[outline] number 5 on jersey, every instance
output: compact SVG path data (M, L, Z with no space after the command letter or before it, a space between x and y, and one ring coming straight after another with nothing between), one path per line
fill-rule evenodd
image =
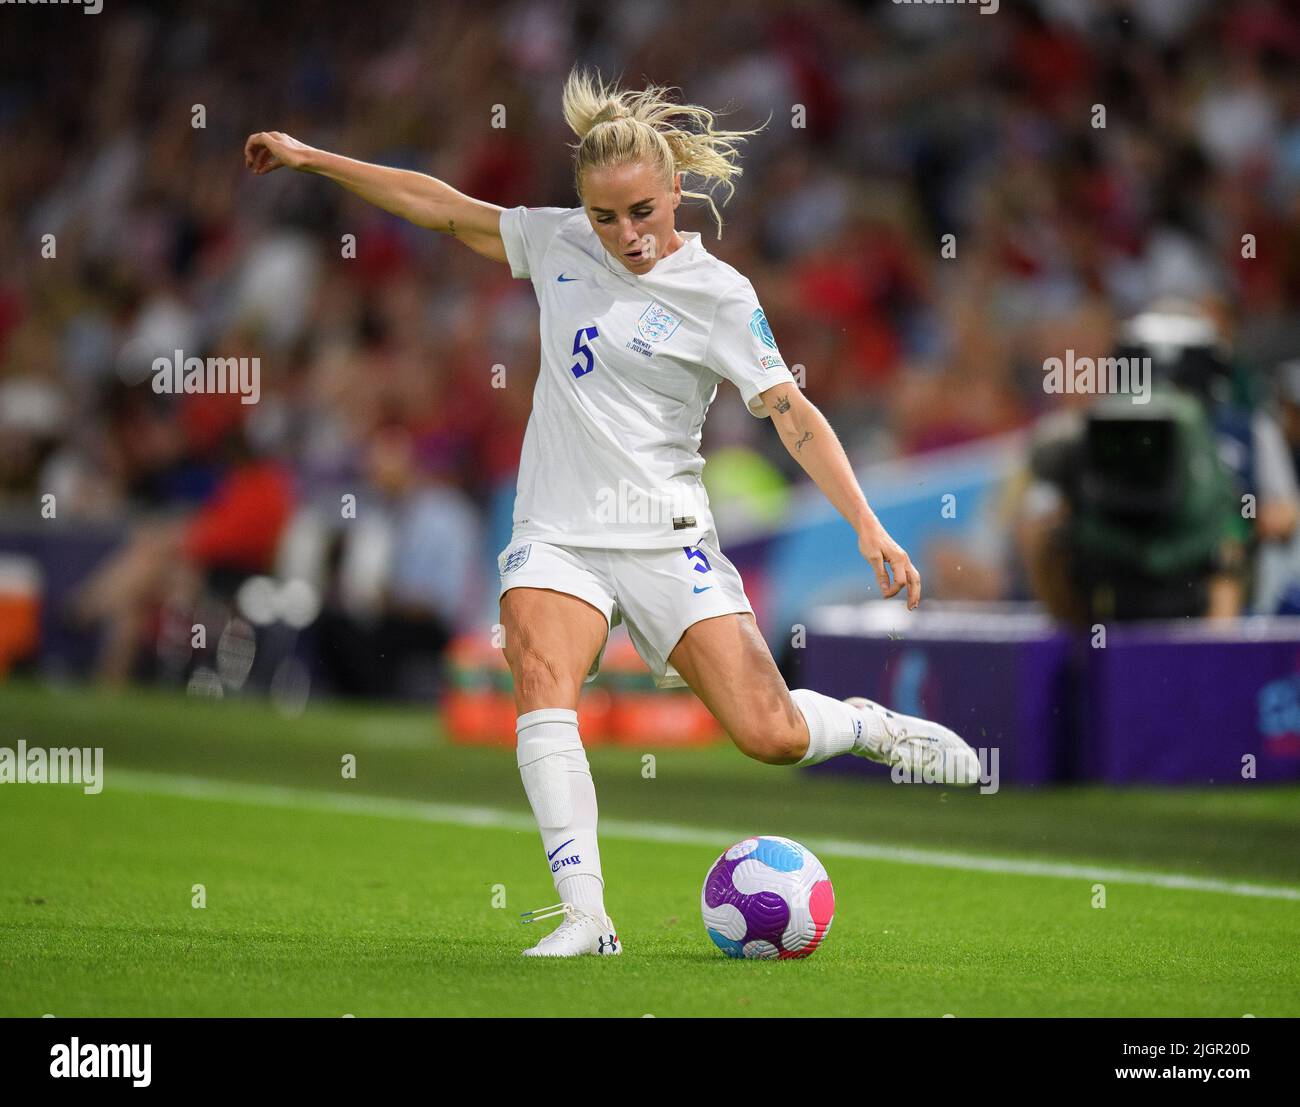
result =
M586 362L576 362L569 368L576 379L592 371L594 367L594 357L587 343L591 339L598 337L598 331L595 325L579 329L575 335L572 353L581 357Z

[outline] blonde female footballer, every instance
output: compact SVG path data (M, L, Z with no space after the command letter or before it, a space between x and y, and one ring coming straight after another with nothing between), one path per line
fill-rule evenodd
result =
M794 384L749 279L707 251L698 232L677 231L674 217L684 195L706 200L722 229L710 194L682 190L683 174L734 187L736 142L755 132L717 131L711 111L670 101L662 87L623 91L575 69L563 89L564 118L576 134L575 183L581 206L503 209L474 199L425 174L366 164L309 147L280 132L255 133L246 143L246 164L259 175L284 165L324 176L389 212L450 236L532 282L540 307L541 365L522 449L510 545L499 556L501 617L517 708L517 761L561 903L528 917L565 916L526 956L618 955L622 947L606 909L597 838L597 802L575 712L582 684L596 675L610 628L621 620L660 687L689 685L744 754L772 765L809 765L846 753L929 772L951 783L973 783L980 771L973 751L953 731L858 698L840 701L807 689L788 690L758 629L737 571L720 550L702 480L701 429L720 379L733 381L754 417L770 416L786 448L858 534L858 546L886 598L906 590L909 609L921 600L920 574L873 514L830 425Z

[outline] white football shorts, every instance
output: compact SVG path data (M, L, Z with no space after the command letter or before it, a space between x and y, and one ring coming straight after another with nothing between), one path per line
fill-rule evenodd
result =
M610 630L623 621L638 655L646 662L659 688L683 687L686 683L667 659L687 629L700 620L737 612L753 612L737 570L719 549L715 533L709 531L696 546L644 550L562 546L529 538L512 543L499 554L500 595L517 586L547 589L576 596L603 612ZM585 680L593 681L599 669L605 646L601 646Z

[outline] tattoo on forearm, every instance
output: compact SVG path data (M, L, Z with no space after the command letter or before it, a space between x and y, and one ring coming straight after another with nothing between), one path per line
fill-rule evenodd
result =
M802 446L813 438L812 431L807 431L795 445L796 452L797 451L801 450Z
M791 406L788 399L784 394L783 396L778 397L776 403L776 409L778 413L784 413L789 411Z
M449 219L448 224L448 233L453 236L456 236L456 230L454 222L454 219Z

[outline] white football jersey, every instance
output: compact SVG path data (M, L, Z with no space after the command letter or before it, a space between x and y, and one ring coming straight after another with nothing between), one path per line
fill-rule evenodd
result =
M685 243L643 275L632 274L611 257L599 240L583 208L519 207L502 211L499 227L514 278L531 278L540 306L541 365L522 449L511 540L534 538L561 545L639 549L694 545L714 527L701 476L705 460L699 454L703 420L722 377L734 382L753 415L768 416L759 393L792 380L749 279L705 249L698 232L681 232Z

